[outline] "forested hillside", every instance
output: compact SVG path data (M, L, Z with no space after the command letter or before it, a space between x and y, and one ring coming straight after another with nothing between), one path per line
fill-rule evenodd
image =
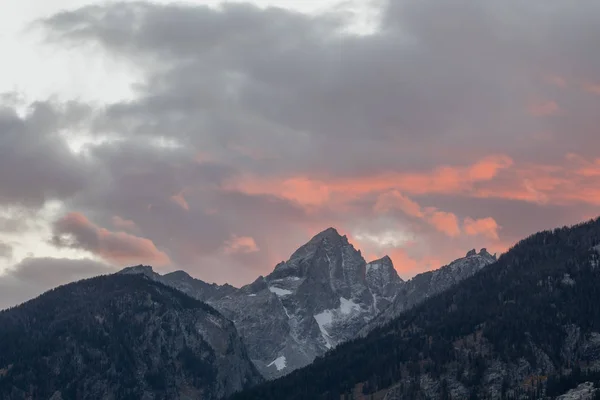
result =
M113 275L99 277L62 286L20 306L0 312L0 400L39 399L65 400L71 399L219 399L263 380L247 356L246 350L232 323L209 306L178 291L140 275Z

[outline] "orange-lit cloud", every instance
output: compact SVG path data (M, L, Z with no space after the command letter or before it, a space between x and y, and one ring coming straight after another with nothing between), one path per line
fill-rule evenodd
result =
M442 232L451 237L457 236L461 233L457 216L452 213L440 211L434 211L427 217L429 221L438 231Z
M112 263L121 265L139 263L145 263L160 267L171 264L169 257L163 252L159 251L151 240L122 232L113 232L97 226L90 221L81 213L72 212L55 222L53 234L53 243L60 247L68 247L86 250Z
M577 175L588 178L593 177L600 177L600 158L595 160L590 161L578 155L573 153L569 153L566 157L567 160L575 164L574 168Z
M567 87L567 83L566 79L560 76L556 75L545 75L543 81L547 84L555 86L560 88L564 88Z
M451 237L457 236L461 233L457 216L452 213L438 210L436 208L430 207L424 209L417 203L411 199L403 195L398 191L394 190L380 195L377 200L374 207L374 211L378 213L385 213L391 210L399 210L409 216L418 218L424 220L441 232Z
M501 170L509 168L513 165L513 160L509 157L502 155L494 155L486 157L471 165L465 166L442 166L427 172L389 172L376 175L357 178L348 178L333 180L312 179L305 176L297 176L280 179L262 179L251 176L245 176L229 182L225 185L225 189L236 190L249 194L268 194L294 201L305 206L314 206L356 198L369 193L395 190L413 195L434 194L457 194L470 191L476 183L492 180Z
M248 236L240 236L232 235L232 237L224 243L223 250L225 254L245 254L257 252L260 250L253 238Z
M424 215L419 204L407 197L403 195L397 190L392 190L394 191L387 192L379 196L373 210L379 213L384 213L395 209L399 209L407 215L420 218L424 217Z
M404 249L398 248L392 250L389 255L398 274L405 279L410 278L417 274L439 268L448 262L448 260L443 261L433 256L428 256L417 259L410 257ZM371 257L375 259L379 257Z
M537 117L541 117L550 116L554 115L558 113L560 109L558 104L554 101L550 100L544 100L540 101L537 101L530 103L527 109L530 115Z
M590 93L596 94L600 95L600 84L589 84L584 86L584 90Z
M548 204L565 205L579 202L594 205L600 205L600 194L596 187L600 187L600 159L590 161L569 153L563 162L554 165L532 164L515 164L511 158L504 156L489 156L469 166L442 166L427 172L392 172L362 177L326 180L306 177L274 178L264 179L248 176L232 181L225 185L226 189L239 191L250 194L267 194L293 201L308 208L323 206L339 208L351 201L373 193L379 193L374 208L376 212L384 212L392 208L401 210L408 215L423 218L425 213L415 201L410 199L407 195L421 196L426 195L454 195L478 198L499 198L538 204Z
M179 193L170 197L171 201L172 201L183 209L187 211L189 211L189 205L184 196L184 195L183 191Z
M464 232L468 235L474 236L477 235L482 235L494 240L499 240L498 231L500 228L496 221L490 217L479 219L474 219L467 217L463 223Z
M112 223L115 228L122 230L130 231L134 231L138 230L138 228L134 221L125 219L119 216L113 216L111 220Z
M579 203L594 205L600 205L600 159L588 160L576 154L567 154L563 162L555 165L538 165L534 164L522 165L507 172L501 181L488 183L477 188L472 193L473 197L510 199L539 204L551 204L564 206Z

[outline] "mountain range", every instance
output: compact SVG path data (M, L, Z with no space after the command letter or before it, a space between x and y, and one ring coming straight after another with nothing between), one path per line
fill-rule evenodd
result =
M128 267L117 274L93 278L59 287L18 307L0 312L0 399L218 399L230 397L235 400L305 399L376 400L426 399L598 399L596 385L600 380L600 307L596 307L600 289L600 219L572 227L541 232L521 241L498 259L483 249L469 251L465 256L437 270L420 274L405 282L398 276L389 256L368 263L346 238L330 227L314 237L268 274L241 288L206 283L180 271L160 275L149 266Z
M353 399L359 400L450 399L600 399L597 386L600 381L600 258L600 218L587 223L538 233L518 243L494 263L468 278L399 315L388 323L377 327L365 336L342 344L316 360L309 366L273 382L269 382L234 396L235 400Z
M228 285L220 286L192 278L185 272L179 271L161 276L147 266L128 267L120 273L141 273L209 304L234 322L247 347L251 359L265 378L273 379L305 366L337 345L390 320L399 313L471 275L496 260L484 248L478 255L473 249L465 257L435 271L421 274L406 282L399 277L390 258L386 257L367 263L358 250L333 228L328 228L315 236L292 254L288 261L279 263L270 275L258 277L254 282L239 289Z

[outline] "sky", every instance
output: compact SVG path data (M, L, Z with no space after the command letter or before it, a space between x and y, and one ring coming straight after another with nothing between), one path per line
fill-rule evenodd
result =
M446 264L474 248L501 253L532 232L587 220L600 215L600 54L595 50L600 31L600 3L581 0L493 0L482 2L467 0L255 1L251 2L185 1L26 0L9 2L0 15L0 189L0 309L17 304L60 284L138 264L152 265L160 273L181 269L204 281L244 285L267 273L315 234L333 225L370 260L389 255L403 279Z

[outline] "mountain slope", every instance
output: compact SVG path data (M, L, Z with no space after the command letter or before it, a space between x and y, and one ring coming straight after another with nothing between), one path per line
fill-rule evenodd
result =
M377 327L382 326L397 317L403 312L411 308L429 298L455 285L461 281L473 275L484 267L491 264L496 261L496 256L488 253L486 249L483 249L478 253L474 250L469 251L464 258L457 259L448 265L435 270L426 272L415 276L400 287L396 294L392 303L389 307L385 308L359 332L359 336L364 336Z
M208 305L140 275L112 275L99 277L62 286L20 306L0 313L0 398L8 400L30 398L59 399L218 399L263 380L247 357L245 348L233 324Z
M407 311L387 325L376 329L366 337L341 345L306 368L233 397L237 400L256 399L339 399L352 393L354 399L450 399L553 398L566 392L585 380L600 381L600 323L600 308L596 305L600 294L600 259L597 248L600 241L600 219L573 227L538 233L519 243L495 263L442 293Z

